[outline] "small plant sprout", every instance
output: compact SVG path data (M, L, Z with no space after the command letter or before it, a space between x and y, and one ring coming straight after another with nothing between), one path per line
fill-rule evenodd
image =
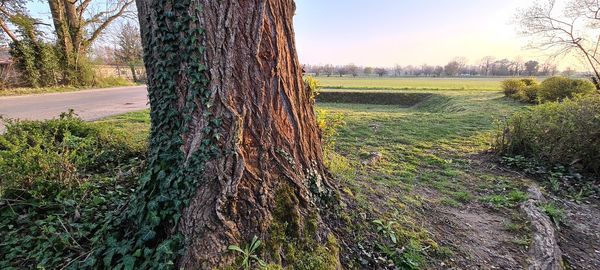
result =
M564 224L565 215L563 210L561 209L553 203L548 203L541 206L542 209L548 216L558 229L560 229L560 225Z
M387 237L391 240L393 244L397 244L397 237L393 227L393 226L397 223L392 221L385 223L384 221L380 220L374 220L373 223L377 225L377 232Z
M266 267L267 264L261 259L260 259L256 253L260 247L261 243L257 236L254 236L249 245L242 249L242 248L236 245L230 245L228 248L229 251L240 253L239 254L242 259L241 267L245 270L250 270L253 263L255 262L262 268Z

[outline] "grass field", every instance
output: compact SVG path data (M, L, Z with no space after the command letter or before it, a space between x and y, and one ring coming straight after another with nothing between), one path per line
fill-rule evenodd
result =
M88 89L94 89L105 88L118 87L133 86L137 84L127 80L123 78L115 77L111 77L102 79L94 85L86 87L64 86L47 87L31 88L14 88L0 89L0 97L5 96L11 96L30 95L41 94L54 93L73 92Z
M501 94L488 91L436 91L430 98L410 108L388 105L337 104L327 103L317 106L331 113L344 115L346 126L340 130L336 146L337 157L330 168L342 182L342 187L357 205L349 212L348 225L352 231L367 235L369 228L359 224L368 224L369 220L379 219L400 224L397 228L399 235L403 235L403 245L413 245L414 250L428 250L429 252L416 253L405 259L422 262L419 268L429 268L432 261L441 260L447 265L453 265L445 257L449 252L459 257L468 255L460 245L444 246L450 239L441 235L431 219L424 212L424 207L436 209L448 207L459 211L470 212L464 208L475 208L485 204L494 207L510 206L504 212L516 217L503 219L508 224L518 223L518 215L512 208L511 194L522 195L521 179L499 175L495 172L474 166L474 158L489 149L495 129L495 121L506 117L524 106L504 99ZM505 244L507 248L521 249L517 243L524 241L523 230L518 230L513 233L502 233L511 243ZM361 164L373 152L381 153L383 157L379 163L368 167ZM477 236L477 232L467 232L466 239ZM365 238L359 243L364 246L373 241ZM452 220L456 222L475 222L471 220ZM455 210L442 210L451 213ZM461 229L455 228L458 235ZM367 213L366 217L359 213Z
M316 77L324 89L363 89L367 90L372 89L407 90L419 89L430 90L492 90L490 91L500 90L500 82L506 78L394 78L386 77L382 78L376 77L338 77L334 76L330 77Z

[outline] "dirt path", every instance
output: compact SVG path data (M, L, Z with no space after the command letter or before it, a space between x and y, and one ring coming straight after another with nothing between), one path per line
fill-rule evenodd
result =
M438 269L531 269L530 259L531 237L531 221L524 215L523 211L506 209L495 209L479 202L473 202L457 207L447 207L434 202L443 196L434 190L423 188L417 191L432 202L425 205L425 211L428 215L423 217L423 222L439 244L451 247L455 254L451 258L437 262L433 268ZM565 215L564 224L554 229L565 269L579 269L583 270L600 269L600 208L597 203L590 202L578 204L563 198L545 194L547 198L557 204L559 208L563 210ZM526 226L518 231L513 231L510 227L521 224ZM526 184L538 186L532 179L523 179ZM486 170L490 167L478 162L474 162ZM516 179L522 175L514 175ZM506 173L498 172L499 176Z
M428 215L424 221L428 230L433 234L433 238L440 244L451 248L455 255L450 258L437 263L435 269L523 269L527 262L526 249L516 243L520 236L516 233L507 230L507 225L513 222L513 218L509 215L500 211L491 209L479 203L472 203L458 207L447 207L433 202L425 206L425 211ZM430 198L435 198L440 196L434 191L429 190L424 192Z

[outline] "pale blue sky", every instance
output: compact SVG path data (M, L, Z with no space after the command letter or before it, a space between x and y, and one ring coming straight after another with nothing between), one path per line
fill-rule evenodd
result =
M496 57L513 59L520 56L525 59L534 58L545 61L543 53L523 49L528 45L526 39L517 35L517 28L512 22L518 9L531 6L535 0L348 0L296 0L297 10L295 20L296 37L301 61L307 64L344 64L351 63L362 65L381 66L435 64L444 64L456 57L466 57L470 63L475 63L484 56L491 55ZM42 17L49 17L46 3L29 4L32 12Z
M512 22L518 9L527 7L533 4L533 0L331 0L296 0L297 8L295 24L301 62L313 64L326 63L342 64L351 62L362 65L400 65L441 64L446 63L456 57L466 57L470 62L474 62L487 55L492 55L499 58L532 57L540 57L539 53L522 49L528 44L525 39L518 36L516 27Z

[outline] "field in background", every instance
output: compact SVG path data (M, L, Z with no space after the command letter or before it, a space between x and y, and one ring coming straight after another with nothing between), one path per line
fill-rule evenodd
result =
M381 78L377 77L335 77L337 76L328 77L320 76L316 78L320 83L323 88L330 89L359 89L404 90L486 90L494 91L500 90L500 83L507 78L416 78L395 78L385 77Z

